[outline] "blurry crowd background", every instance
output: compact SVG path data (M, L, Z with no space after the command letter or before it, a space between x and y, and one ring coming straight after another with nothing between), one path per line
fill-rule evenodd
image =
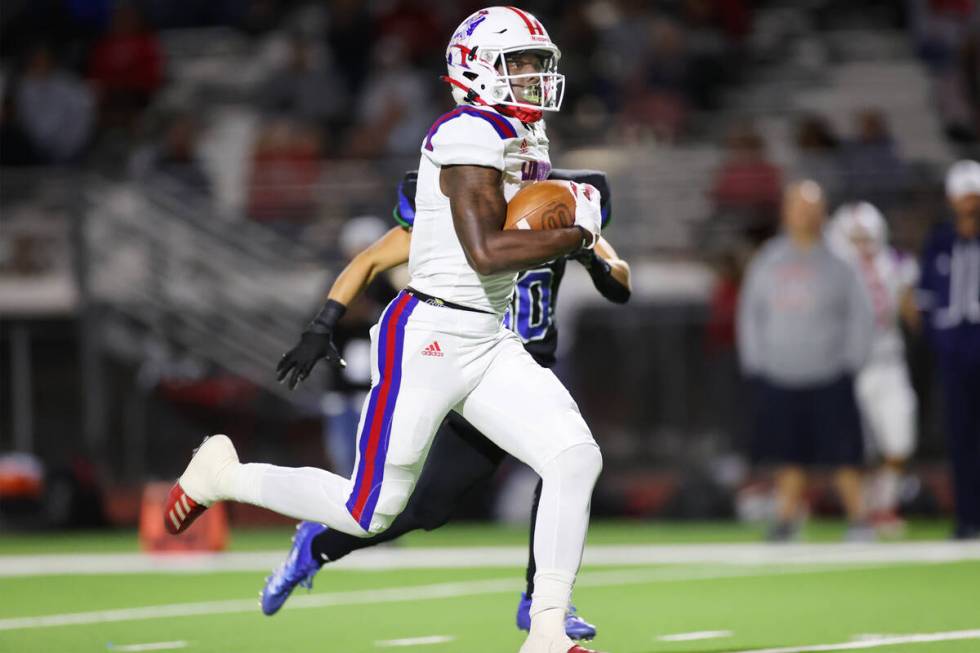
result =
M272 368L315 307L324 287L349 254L339 243L358 239L364 216L375 216L372 234L389 219L398 178L417 163L420 138L452 99L441 81L445 44L452 29L481 2L309 0L5 0L0 17L0 227L0 310L3 314L0 451L30 451L77 489L172 475L202 433L223 429L242 439L246 456L289 463L326 461L317 435L324 410L316 390L291 396L273 384ZM521 5L541 18L561 50L567 90L562 112L547 120L555 165L606 169L613 187L615 219L607 237L634 267L634 300L625 308L605 306L583 278L570 274L560 308L563 362L560 368L603 445L608 465L597 509L608 513L718 516L756 511L755 477L745 462L749 427L735 352L735 310L743 269L758 245L777 231L783 188L792 180L810 178L822 185L831 209L846 201L871 201L885 214L896 247L917 254L931 225L947 217L942 175L952 160L976 156L980 134L980 13L974 0L867 1L689 0L539 0ZM912 335L906 348L921 406L918 474L907 495L925 513L949 503L941 459L944 447L930 354Z

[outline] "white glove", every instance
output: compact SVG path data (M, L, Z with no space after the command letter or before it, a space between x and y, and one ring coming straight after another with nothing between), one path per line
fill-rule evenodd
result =
M582 228L592 239L585 238L583 242L583 249L593 249L599 237L601 229L601 222L600 193L593 185L572 182L571 186L576 200L576 205L574 225Z

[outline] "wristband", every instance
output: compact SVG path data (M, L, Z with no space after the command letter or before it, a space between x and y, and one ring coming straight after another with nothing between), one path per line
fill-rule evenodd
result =
M318 313L307 327L306 331L320 334L331 333L338 322L347 310L346 306L341 303L331 299L328 299Z
M588 250L592 250L598 240L598 235L588 230L581 225L577 224L573 226L580 230L582 234L582 241L579 247L578 251Z

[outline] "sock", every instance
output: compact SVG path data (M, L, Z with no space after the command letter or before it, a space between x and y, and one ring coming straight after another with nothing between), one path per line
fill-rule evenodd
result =
M566 637L564 627L564 623L566 615L566 609L562 608L550 608L532 615L529 637L541 637L549 639L560 638Z
M896 470L889 467L884 467L878 472L876 480L877 492L874 507L877 510L885 512L896 512L899 501L899 495L900 475Z

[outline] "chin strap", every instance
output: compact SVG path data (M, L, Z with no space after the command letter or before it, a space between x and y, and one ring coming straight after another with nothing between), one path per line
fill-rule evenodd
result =
M477 95L475 91L458 81L453 79L446 75L442 75L440 79L445 82L466 91L465 100L472 103L492 108L503 115L517 119L525 123L533 123L543 119L543 111L538 109L508 105L490 105Z
M543 111L538 109L534 109L527 107L522 107L510 105L494 105L493 108L503 115L515 118L525 123L533 123L542 119L543 115Z

